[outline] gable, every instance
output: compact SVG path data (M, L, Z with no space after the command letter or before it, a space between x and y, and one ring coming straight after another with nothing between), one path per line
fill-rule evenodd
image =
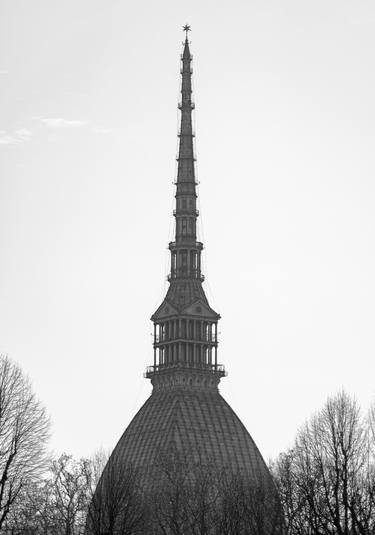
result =
M220 315L218 314L205 303L201 299L196 301L180 311L181 314L185 315L189 315L216 320L220 318Z
M178 312L176 308L172 305L165 299L156 311L151 317L151 321L156 321L160 319L164 319L174 315L178 314Z

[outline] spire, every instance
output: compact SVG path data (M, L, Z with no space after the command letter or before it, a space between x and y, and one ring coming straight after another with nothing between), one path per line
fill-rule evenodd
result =
M217 324L220 317L209 305L202 286L204 278L201 272L201 253L204 245L197 240L197 219L199 215L196 205L197 194L196 189L194 146L194 135L192 125L192 112L194 108L192 97L192 57L190 53L188 35L191 26L186 25L182 28L186 33L181 61L181 99L178 105L181 116L179 135L178 164L175 195L176 203L174 214L176 223L175 228L175 241L168 243L171 256L171 267L168 279L170 284L166 297L151 318L154 323L154 365L147 369L146 374L156 388L168 388L172 386L191 385L201 388L217 388L220 378L226 375L223 367L217 363Z
M192 57L189 50L188 31L190 31L190 26L186 25L183 28L186 34L183 52L181 56L181 74L182 78L181 87L181 99L178 105L181 115L179 137L178 165L176 187L176 209L174 213L176 220L176 242L186 241L187 238L196 240L196 225L198 214L196 207L196 200L197 196L196 191L194 147L194 137L192 125L192 112L194 108L194 104L192 98L192 70L191 65Z

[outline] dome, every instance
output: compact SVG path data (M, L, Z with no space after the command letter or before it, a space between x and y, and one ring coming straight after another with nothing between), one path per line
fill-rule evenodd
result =
M271 479L268 469L254 441L238 417L216 388L187 386L183 387L156 389L135 416L121 437L112 454L117 463L133 466L143 474L151 476L153 467L158 463L160 457L174 450L193 458L212 463L219 469L229 469L247 476L249 480L257 484Z

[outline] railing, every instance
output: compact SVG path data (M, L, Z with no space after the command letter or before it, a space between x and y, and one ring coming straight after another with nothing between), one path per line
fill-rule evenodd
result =
M199 210L195 209L181 208L177 209L175 209L173 210L173 214L174 216L179 215L193 215L197 217L199 216Z
M194 137L196 136L195 130L193 128L192 131L187 133L180 132L182 131L180 129L177 134L178 137L186 135Z
M216 345L218 342L217 337L216 340L214 335L210 336L200 337L194 338L186 333L178 332L173 338L170 336L166 336L156 335L154 338L154 343L159 344L166 344L179 342L201 344L211 344Z
M195 163L196 159L196 158L193 154L193 157L189 156L182 156L178 155L177 154L176 159L177 162L181 160L193 160ZM197 185L198 185L196 181L195 183Z
M193 101L189 100L187 102L183 102L182 104L182 101L178 103L178 109L182 109L184 105L190 105L188 106L192 109L195 109L195 103Z
M224 365L219 364L215 364L183 363L172 363L170 364L164 364L153 366L147 366L145 374L144 372L144 377L148 378L155 374L168 370L175 369L193 370L208 371L220 375L221 377L228 376Z
M183 181L179 181L178 178L171 183L176 186L176 185L183 184L189 184L192 182L184 180ZM200 181L194 179L194 183L197 187L200 183ZM177 162L179 159L177 154L176 159ZM196 157L195 160L196 162Z
M205 278L205 277L202 273L198 273L197 270L187 270L189 269L183 270L182 268L178 268L178 269L172 271L172 273L168 274L167 277L167 281L170 282L177 279L178 278L183 279L187 279L192 278L201 282L204 282Z
M179 242L173 241L174 242L169 242L168 248L171 249L173 249L179 246L182 248L186 248L187 243L189 240L184 240L183 242ZM191 243L193 247L194 247L201 250L203 249L203 243L195 240L191 240L192 241L188 243ZM189 236L185 237L188 238L188 237Z

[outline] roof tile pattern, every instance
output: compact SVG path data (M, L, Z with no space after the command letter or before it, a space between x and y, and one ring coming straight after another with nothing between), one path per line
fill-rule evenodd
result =
M119 462L132 465L144 472L150 472L161 456L167 452L176 449L183 454L189 454L194 458L214 463L219 468L227 468L248 476L255 483L270 479L269 472L257 447L244 425L218 391L188 388L170 388L153 393L138 412L120 439L112 455Z
M208 302L200 282L196 280L191 280L187 279L185 280L181 280L173 281L169 288L166 296L166 300L173 304L177 309L185 307L190 304L198 300L201 300L208 305Z

